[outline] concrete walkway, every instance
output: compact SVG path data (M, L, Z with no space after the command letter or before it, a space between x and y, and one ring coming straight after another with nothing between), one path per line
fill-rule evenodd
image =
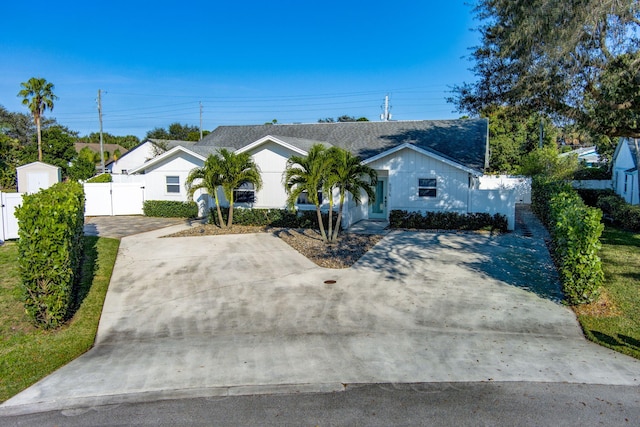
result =
M167 398L265 393L343 390L356 383L393 383L510 381L640 385L640 362L586 341L572 312L559 303L560 293L552 264L542 238L515 233L496 236L468 233L391 232L352 268L340 270L322 269L270 234L159 238L185 226L174 226L165 229L123 238L101 319L96 345L92 350L0 406L0 414L12 414L133 401L148 401Z
M120 238L159 229L173 225L180 224L190 225L193 220L178 218L162 218L130 215L132 216L105 216L85 217L84 234L87 235L121 239Z

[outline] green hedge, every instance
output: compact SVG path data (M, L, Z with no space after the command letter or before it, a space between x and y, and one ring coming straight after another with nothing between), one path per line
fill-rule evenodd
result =
M91 178L86 181L88 183L108 183L112 182L112 178L111 174L106 173L102 173L102 174L95 176Z
M602 196L598 198L597 206L618 225L625 229L636 232L640 232L640 206L635 205L631 205L618 195L614 193L609 195Z
M143 205L143 212L145 216L156 217L179 218L194 218L198 217L198 205L194 202L167 201L163 200L146 200Z
M267 226L289 228L312 228L317 227L317 214L315 210L307 210L294 212L286 209L259 209L253 208L249 209L235 207L234 211L233 224L238 225ZM209 212L209 223L214 224L219 226L217 212L215 208L211 208ZM224 221L228 220L228 208L222 207L221 209ZM322 215L325 226L328 224L328 213L323 213ZM337 218L337 212L333 216L334 225Z
M498 214L493 215L486 213L467 213L463 214L455 212L427 212L423 214L420 212L409 212L405 210L391 210L389 219L391 228L424 229L457 230L479 230L486 229L488 230L507 231L508 227L508 221L505 215Z
M75 286L79 273L82 245L85 197L82 186L75 182L57 183L50 188L31 195L25 195L21 206L15 209L19 225L18 260L21 278L21 283L26 313L35 325L45 328L55 328L64 322L70 313L74 300Z
M567 182L550 181L543 178L534 178L532 184L532 208L548 229L552 239L551 251L558 268L566 300L571 304L580 304L592 302L597 298L604 280L604 276L598 252L601 246L599 239L604 228L601 222L602 213L600 209L586 206L576 191Z

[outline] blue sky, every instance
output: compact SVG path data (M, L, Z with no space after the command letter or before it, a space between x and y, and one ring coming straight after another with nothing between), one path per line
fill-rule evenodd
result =
M132 134L142 138L153 127L165 127L174 122L199 125L199 102L203 111L203 127L210 130L220 125L259 124L275 119L280 123L315 122L320 118L350 115L378 121L385 95L389 94L394 120L459 118L445 99L452 85L473 80L468 59L469 48L478 43L478 34L470 30L477 25L465 0L372 2L338 1L186 1L182 2L121 0L104 2L34 1L27 4L13 1L3 5L0 32L0 104L11 111L28 112L16 95L22 82L32 77L43 77L54 84L58 99L49 115L82 135L99 130L96 100L98 88L102 90L104 131L117 135Z

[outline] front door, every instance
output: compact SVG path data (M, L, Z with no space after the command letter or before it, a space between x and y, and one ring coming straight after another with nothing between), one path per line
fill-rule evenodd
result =
M387 178L378 178L376 185L375 192L375 199L374 203L370 205L369 210L369 219L387 219Z

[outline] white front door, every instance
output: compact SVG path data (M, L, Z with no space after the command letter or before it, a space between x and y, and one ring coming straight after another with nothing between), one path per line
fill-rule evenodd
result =
M387 219L387 199L388 185L386 177L382 178L379 177L376 184L375 191L375 199L374 203L369 206L369 219Z

